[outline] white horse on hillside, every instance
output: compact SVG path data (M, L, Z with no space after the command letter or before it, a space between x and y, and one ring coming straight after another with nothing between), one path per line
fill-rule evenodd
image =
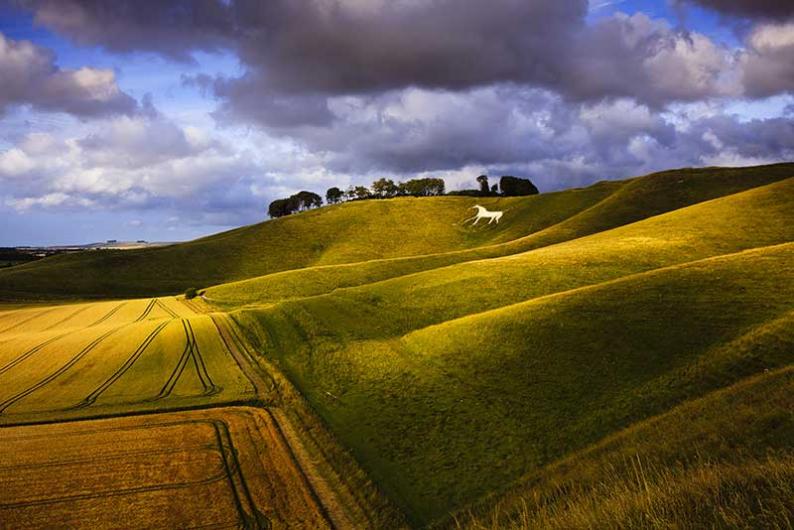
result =
M489 220L488 225L495 221L498 224L504 212L502 211L490 211L480 205L476 205L471 208L477 209L477 214L469 220L474 219L472 226L477 224L480 219L488 218Z

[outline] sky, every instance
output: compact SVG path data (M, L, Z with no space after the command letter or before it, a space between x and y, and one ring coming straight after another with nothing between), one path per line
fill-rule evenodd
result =
M474 188L476 175L529 177L544 192L679 167L752 165L794 160L794 3L790 0L327 0L0 0L0 246L70 244L117 240L181 241L266 219L268 202L306 188L323 195L328 187L370 183L381 176L398 180L429 176L445 178L448 189Z

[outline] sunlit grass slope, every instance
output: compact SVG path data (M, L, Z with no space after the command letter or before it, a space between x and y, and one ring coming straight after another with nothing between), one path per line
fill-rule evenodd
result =
M482 199L456 197L418 198L361 201L327 207L238 229L190 242L159 248L123 251L105 251L56 256L29 266L0 271L0 295L9 298L32 298L52 296L119 297L171 294L184 291L188 287L200 287L308 266L445 252L476 247L498 241L514 239L561 221L593 205L621 186L620 182L608 182L583 190L575 190L526 198ZM472 205L479 202L491 208L509 209L512 218L496 226L468 228L462 222L473 215Z
M750 378L728 388L682 405L665 414L640 423L591 447L524 477L505 494L494 496L473 509L457 515L448 527L476 529L509 528L515 529L632 528L789 528L794 510L794 391L794 368L789 367Z
M361 266L306 271L279 277L276 297L288 296L286 285L293 287L298 295L311 294L464 261L506 255L586 235L702 201L773 182L794 175L794 164L735 169L712 168L670 171L620 182L602 182L591 187L530 197L501 199L452 197L366 201L343 204L254 225L183 244L151 249L97 252L58 256L0 272L0 298L14 299L66 297L126 297L175 294L189 287L203 287L302 268L363 262ZM470 207L476 203L507 212L500 225L470 227L461 224L472 213ZM396 257L431 256L392 261Z
M592 236L507 257L476 261L239 313L238 319L257 333L262 352L274 357L359 459L417 523L434 520L544 464L582 448L619 429L766 368L791 362L792 339L787 315L794 309L794 179L685 208ZM752 347L723 347L731 341Z
M379 259L337 266L317 266L277 273L245 281L224 284L208 290L208 296L216 303L229 306L251 303L260 303L327 293L339 288L361 285L394 277L468 261L510 255L570 240L632 223L649 217L794 176L794 163L754 168L734 169L711 168L669 171L629 180L619 184L604 182L582 190L574 190L525 199L531 208L521 212L506 211L506 220L527 225L530 235L509 239L497 234L494 243L471 249L394 259ZM563 221L553 222L549 216L549 210L567 205ZM579 206L594 203L572 215L571 202Z

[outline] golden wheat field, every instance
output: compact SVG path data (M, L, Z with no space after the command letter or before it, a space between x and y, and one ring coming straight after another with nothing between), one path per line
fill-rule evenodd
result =
M247 401L256 398L254 385L243 372L234 347L234 337L221 333L217 316L196 313L193 308L174 298L153 298L149 299L29 308L0 312L0 423L4 424L43 420L49 417L65 418L110 415L128 411L172 409L199 405Z
M260 528L282 527L325 528L330 527L309 483L296 463L275 419L265 410L247 407L222 408L0 429L0 519L7 528L44 528L56 521L59 527L111 528L120 525L119 516L123 513L123 526L131 528Z

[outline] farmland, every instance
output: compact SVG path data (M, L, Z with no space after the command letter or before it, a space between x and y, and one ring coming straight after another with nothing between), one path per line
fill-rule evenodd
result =
M134 528L154 527L270 528L289 524L312 528L331 528L308 483L301 474L275 421L265 411L243 407L220 408L204 411L196 411L1 429L0 448L5 456L0 468L3 493L0 502L0 519L7 528L42 528L56 521L65 526L116 527L120 513L124 513L124 524Z
M331 206L164 248L56 256L0 272L0 453L12 455L0 463L0 519L38 528L55 519L70 525L112 526L114 514L130 512L132 526L444 528L715 527L750 526L784 528L794 515L790 500L794 435L791 396L794 331L794 164L750 168L678 170L530 197L504 198L436 197L363 201ZM466 225L474 200L506 213L499 226ZM190 301L178 294L189 286L203 293Z
M3 389L0 395L0 423L16 423L35 419L85 417L122 413L126 411L159 410L217 403L240 402L256 399L253 385L244 375L211 316L197 314L186 305L173 298L149 299L67 305L0 312L0 379Z

